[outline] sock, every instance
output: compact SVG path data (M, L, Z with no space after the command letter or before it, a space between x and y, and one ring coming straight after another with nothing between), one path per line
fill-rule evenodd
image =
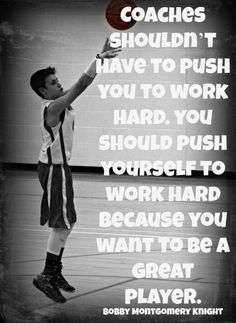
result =
M64 250L64 247L62 247L60 251L60 253L58 257L59 261L61 261Z
M48 274L52 274L56 272L58 267L59 256L51 253L49 252L47 252L47 254L45 264L44 271L43 269L43 274L47 275Z
M61 261L64 250L64 247L62 247L60 251L60 253L58 257L58 273L61 274L63 266L62 265L62 261Z

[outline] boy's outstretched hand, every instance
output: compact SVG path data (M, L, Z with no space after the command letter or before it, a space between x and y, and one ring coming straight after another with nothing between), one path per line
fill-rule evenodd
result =
M120 51L121 53L121 47L115 48L111 47L110 43L109 38L107 38L104 45L102 50L100 54L99 55L101 59L107 58L111 58L116 57L119 53Z

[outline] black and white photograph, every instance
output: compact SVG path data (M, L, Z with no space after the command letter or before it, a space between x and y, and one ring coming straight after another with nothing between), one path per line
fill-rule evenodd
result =
M230 323L236 320L236 117L236 30L235 26L236 6L232 0L0 0L0 242L0 322L19 323L140 323L195 323Z

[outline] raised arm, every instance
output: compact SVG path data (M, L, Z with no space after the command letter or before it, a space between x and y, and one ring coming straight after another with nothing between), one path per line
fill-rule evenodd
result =
M94 79L96 75L96 59L112 58L117 56L121 49L122 48L115 48L115 49L110 46L109 39L106 39L106 41L101 52L102 53L97 54L96 58L92 61L85 71L74 85L61 96L55 99L49 106L47 110L47 124L52 127L57 125L59 122L60 116L63 110L64 110L91 84Z

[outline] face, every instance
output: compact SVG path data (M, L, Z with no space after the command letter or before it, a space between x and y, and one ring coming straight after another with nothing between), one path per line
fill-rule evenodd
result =
M55 99L63 95L63 89L56 75L52 74L53 75L49 75L45 80L45 88L40 88L41 93L42 93L44 98L47 99Z

